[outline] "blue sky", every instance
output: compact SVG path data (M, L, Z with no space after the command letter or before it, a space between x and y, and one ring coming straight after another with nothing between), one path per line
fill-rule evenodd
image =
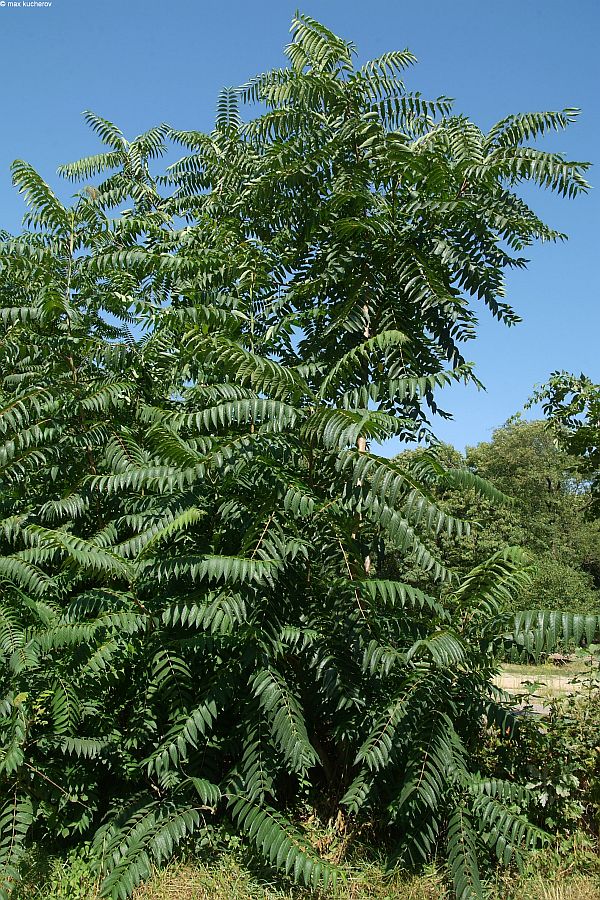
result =
M9 165L14 158L25 158L56 186L56 165L96 151L98 146L80 114L86 107L115 122L130 136L164 120L178 128L210 129L220 87L239 83L268 67L280 64L291 18L297 4L283 0L201 2L197 0L54 0L50 8L0 6L0 65L2 137L0 143L0 227L17 230L24 207L10 184ZM408 45L420 62L405 78L409 87L430 96L445 94L455 98L455 107L485 128L510 112L578 106L583 110L579 121L566 132L547 141L545 147L565 152L572 159L597 162L600 142L599 85L600 4L595 0L501 0L431 0L424 2L336 0L306 2L301 9L356 43L361 60ZM522 326L504 329L482 309L479 339L466 350L488 392L462 387L448 389L439 399L454 415L454 422L437 424L437 435L461 448L490 438L492 430L521 408L534 386L555 369L583 371L600 381L599 249L600 210L597 189L585 197L566 202L540 192L534 198L535 208L549 223L570 235L569 243L532 248L530 269L510 275L507 299L525 319ZM591 170L590 181L597 184L600 170Z

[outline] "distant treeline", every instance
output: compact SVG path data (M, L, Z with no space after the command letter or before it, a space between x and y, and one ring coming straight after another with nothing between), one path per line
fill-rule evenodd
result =
M446 511L473 523L470 534L459 537L442 533L434 539L447 564L461 573L466 572L506 545L517 545L526 549L531 557L535 573L530 587L524 590L515 602L520 610L535 607L583 612L597 612L600 607L600 520L593 506L587 478L578 471L579 461L559 447L543 421L528 421L517 416L495 431L491 440L468 448L464 455L448 444L439 448L448 463L455 466L465 465L476 474L486 479L514 501L510 504L494 504L468 490L446 489L439 497ZM387 566L396 568L398 574L419 585L434 580L416 564L393 557L387 561ZM414 451L405 451L397 460L409 459Z

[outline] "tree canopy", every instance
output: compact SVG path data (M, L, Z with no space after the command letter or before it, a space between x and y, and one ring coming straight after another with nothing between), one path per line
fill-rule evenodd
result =
M461 349L475 333L477 302L509 325L517 318L503 298L503 272L526 263L519 253L534 240L557 238L520 197L517 188L528 181L570 197L586 189L585 165L529 146L537 136L571 123L574 110L510 116L485 133L440 98L431 101L406 89L400 75L415 60L407 50L357 66L353 46L305 15L293 21L287 65L222 94L212 134L156 127L129 142L115 125L89 112L87 119L106 149L59 171L81 187L67 206L26 162L15 162L12 177L29 206L23 235L3 235L0 260L1 606L0 784L7 801L0 813L0 894L8 896L18 876L19 859L33 838L90 839L103 897L124 898L190 834L204 841L225 814L269 862L311 885L328 885L337 868L313 852L287 813L307 793L358 821L369 819L392 830L398 860L418 865L443 847L458 898L482 897L478 861L493 852L506 862L543 837L528 820L525 788L480 776L471 753L482 717L513 721L491 681L501 649L540 646L560 635L594 638L595 616L510 617L505 601L528 580L523 552L501 549L459 580L426 535L467 533L470 525L438 504L437 489L467 488L498 503L504 495L475 474L424 450L403 466L368 451L369 441L426 434L440 385L474 377ZM443 598L380 573L386 542L398 553L410 553L447 589ZM169 138L186 153L162 175L155 170Z
M589 481L591 492L590 515L597 516L600 512L600 386L584 375L576 376L566 372L554 372L547 383L535 392L529 404L541 402L550 427L558 444L568 451L574 459L573 470Z

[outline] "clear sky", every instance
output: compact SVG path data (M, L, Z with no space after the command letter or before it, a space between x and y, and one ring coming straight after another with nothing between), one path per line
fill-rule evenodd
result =
M296 2L281 0L53 0L51 7L8 6L0 1L0 210L0 227L17 230L24 207L10 184L9 164L15 158L27 159L55 186L57 165L97 151L98 145L80 115L87 108L117 123L129 137L165 120L177 128L210 129L220 87L237 84L271 66L280 64ZM600 2L594 0L383 0L308 0L299 8L357 44L361 60L408 45L420 62L406 77L409 88L430 96L445 94L455 98L455 107L485 128L510 112L577 106L583 110L578 123L545 143L546 148L563 151L572 159L597 162L600 139ZM534 386L556 369L583 371L600 381L599 246L600 207L597 189L587 196L565 202L540 192L534 199L535 208L551 225L570 234L569 243L533 248L529 270L510 275L507 299L525 319L523 324L510 330L499 325L482 309L480 336L467 350L488 390L484 393L462 386L448 390L440 399L454 414L454 422L438 422L437 435L461 448L490 438L492 430L521 408ZM591 184L599 184L600 168L591 171Z

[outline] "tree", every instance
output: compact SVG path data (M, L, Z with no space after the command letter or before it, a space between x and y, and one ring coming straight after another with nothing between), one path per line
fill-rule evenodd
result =
M589 492L586 479L577 476L575 459L557 446L543 421L528 421L516 416L493 433L492 440L467 449L464 457L451 447L439 448L443 459L456 467L465 466L512 499L510 505L493 503L471 491L443 489L437 498L447 513L473 523L469 534L448 536L442 532L431 541L430 549L443 557L449 567L461 575L507 546L519 545L530 553L535 569L531 582L520 595L511 600L514 609L544 608L596 612L600 606L598 574L600 570L600 524L588 516ZM408 558L397 557L394 564L397 576L422 584L425 574ZM411 458L413 451L407 451L396 459Z
M547 608L596 611L600 606L600 523L586 515L591 500L587 480L578 473L576 459L553 441L552 436L541 421L526 421L516 417L494 433L492 441L467 450L466 461L470 469L488 480L516 501L512 511L512 527L504 527L504 536L508 543L517 543L530 551L536 561L537 573L521 602L524 607L540 606ZM493 520L488 520L484 532L494 528Z
M368 441L423 432L438 384L470 374L458 347L475 329L465 293L481 297L499 318L513 322L514 314L500 299L502 268L523 263L500 250L499 237L516 252L537 237L554 237L513 191L526 179L571 195L585 189L584 166L521 145L528 138L571 121L571 111L508 118L485 135L465 119L449 116L447 100L431 104L405 91L398 74L413 57L395 53L355 70L352 47L309 18L294 19L289 66L222 95L214 134L171 132L163 125L129 142L112 123L87 115L107 151L61 169L72 180L103 179L64 207L29 165L16 163L13 177L29 203L28 231L3 244L0 293L3 314L2 427L1 665L6 691L0 703L0 779L7 801L0 815L0 887L6 896L18 877L18 861L31 837L91 838L103 896L124 898L191 833L205 838L226 813L269 862L314 886L329 884L337 868L317 856L287 814L305 788L358 820L366 817L393 830L400 860L420 862L444 846L458 897L481 897L477 857L495 847L507 860L540 837L527 821L524 789L477 775L470 753L482 715L511 719L491 683L498 648L597 628L597 619L553 615L515 624L500 608L508 592L519 591L527 576L519 550L497 553L458 583L422 538L431 532L469 529L435 503L435 486L468 487L491 499L503 497L480 478L421 452L407 468L368 452ZM374 577L384 539L417 557L448 589L445 601L397 580ZM168 133L191 151L163 177L151 173ZM239 97L264 104L255 120L241 124Z
M591 491L590 515L597 517L600 509L600 385L596 384L588 377L582 374L578 377L565 372L554 372L548 382L537 390L528 405L541 402L550 427L557 442L577 461L576 470L590 481Z

